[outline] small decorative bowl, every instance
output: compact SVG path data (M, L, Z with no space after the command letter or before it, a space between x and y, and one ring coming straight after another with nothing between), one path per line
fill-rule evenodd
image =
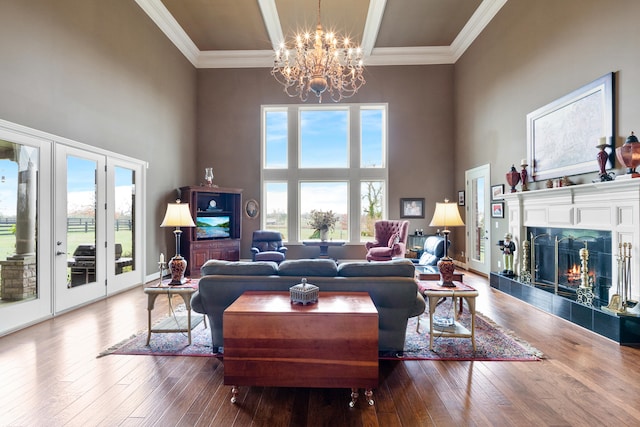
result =
M291 287L290 289L290 295L291 303L294 304L299 303L303 305L314 303L318 302L319 291L319 287L312 284L308 284L306 278L302 278L300 283Z

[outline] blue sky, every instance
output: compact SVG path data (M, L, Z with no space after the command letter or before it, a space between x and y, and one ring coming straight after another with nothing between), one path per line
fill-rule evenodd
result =
M333 107L329 109L301 109L299 122L300 146L300 167L305 169L320 168L349 168L350 111L348 107ZM360 114L362 131L360 136L361 150L360 164L364 167L383 167L384 155L383 110L362 108ZM286 109L278 110L267 110L265 115L266 135L266 146L265 159L267 167L275 169L285 169L288 165L288 117ZM346 213L348 193L347 182L328 183L304 182L300 200L301 212L308 212L313 208L330 209L340 213ZM287 210L286 185L270 183L267 189L268 212Z

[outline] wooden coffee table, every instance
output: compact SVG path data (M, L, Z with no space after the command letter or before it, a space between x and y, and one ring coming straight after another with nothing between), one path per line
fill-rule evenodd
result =
M291 304L288 292L268 292L246 292L225 310L223 316L224 356L224 384L232 386L232 403L236 403L239 386L309 387L332 388L351 388L352 392L349 404L353 408L358 397L358 388L363 388L369 404L373 406L372 389L378 385L378 313L367 292L320 292L318 302L306 305Z

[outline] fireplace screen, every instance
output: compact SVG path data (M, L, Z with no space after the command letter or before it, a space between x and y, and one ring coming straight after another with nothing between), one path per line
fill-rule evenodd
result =
M531 276L534 285L559 295L590 305L599 306L608 304L609 289L612 283L612 266L613 262L611 240L611 232L596 230L566 229L534 227L528 227L527 232L532 252L530 256Z

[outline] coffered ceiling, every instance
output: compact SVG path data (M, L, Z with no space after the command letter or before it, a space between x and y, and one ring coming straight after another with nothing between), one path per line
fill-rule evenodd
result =
M388 65L451 64L457 60L508 0L321 0L321 22L325 30L333 30L360 43L365 53L365 66ZM273 47L279 45L283 40L290 41L294 33L304 30L314 32L317 21L318 0L135 0L140 6L195 67L202 68L272 67L273 63Z

